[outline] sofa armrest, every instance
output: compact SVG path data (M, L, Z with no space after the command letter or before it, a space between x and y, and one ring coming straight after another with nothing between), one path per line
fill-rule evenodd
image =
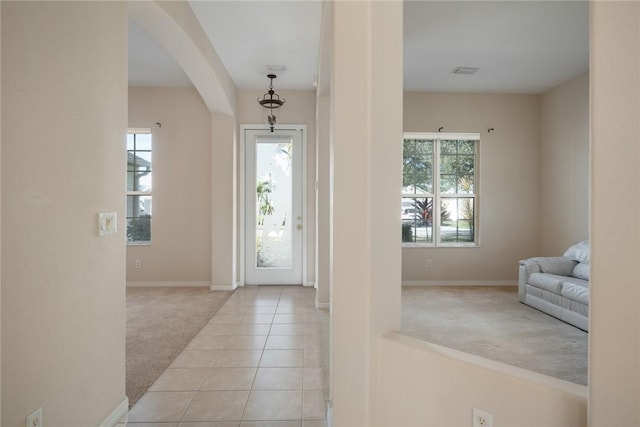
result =
M540 267L538 263L534 261L528 260L520 260L519 264L518 285L519 301L524 303L525 301L526 291L525 287L529 280L530 275L534 273L540 272Z
M538 263L537 262L536 263L534 258L529 259L521 260L520 260L518 265L526 267L532 270L537 270L531 272L540 272L540 268Z
M519 261L519 275L518 279L519 301L524 302L526 295L526 285L529 281L530 274L539 273L548 273L563 276L570 276L577 262L564 257L537 257Z
M531 273L535 272L539 272L553 274L561 276L570 276L577 262L565 257L535 257L524 261L524 262L528 269L532 270ZM539 271L532 271L537 268Z

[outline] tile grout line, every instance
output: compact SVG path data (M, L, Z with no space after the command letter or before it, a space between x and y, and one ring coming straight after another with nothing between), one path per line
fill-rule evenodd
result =
M272 299L277 301L274 308L274 312L266 329L266 335L265 342L261 349L261 353L257 363L256 370L240 416L239 423L247 421L269 421L267 420L244 420L248 407L249 399L255 390L258 372L261 368L261 364L264 357L267 342L270 337L278 336L273 334L273 329L279 309L292 310L291 312L284 312L279 314L286 316L290 316L292 319L290 323L284 323L281 325L288 324L295 329L300 325L304 325L304 329L303 341L308 331L308 326L315 318L317 324L317 318L310 315L306 298L296 298L298 294L288 295L280 292L276 300L276 296L270 293L266 295L266 299ZM272 391L300 391L301 405L299 416L297 419L290 421L299 421L301 425L305 422L304 417L304 401L305 391L304 387L305 357L309 351L318 349L314 348L306 348L303 344L302 351L302 361L299 369L301 374L301 381L300 388L276 390ZM186 422L184 418L191 408L197 397L203 392L202 387L207 380L212 374L211 370L216 368L216 361L214 360L211 365L206 368L207 372L199 382L199 385L193 390L194 394L177 422L180 423ZM222 306L228 310L232 306L243 311L243 317L247 316L252 307L255 311L256 303L259 293L251 297L251 301L247 304L248 299L244 299L245 304L242 306L237 306L237 301L233 300L229 300ZM233 328L231 335L227 339L225 345L220 351L223 351L233 335L244 336L237 333L237 328ZM300 311L304 311L303 321L294 321L293 318L300 315ZM235 325L262 325L262 323L242 322ZM323 393L324 388L318 390ZM310 389L311 392L317 389ZM302 303L302 307L298 306Z
M189 410L190 409L193 402L199 394L201 390L201 388L207 375L211 374L208 372L203 379L198 389L195 393L193 397L187 406L185 410L178 421L178 426L181 424L186 414ZM225 307L229 301L229 299L226 301L221 308L221 309ZM217 313L211 318L213 319L217 314ZM186 349L191 342L184 348ZM209 371L212 369L210 368L209 367ZM198 336L198 335L199 334L195 335ZM226 342L225 345L226 347ZM215 366L215 361L214 364Z
M187 406L187 407L180 418L177 425L180 425L183 421L186 414L188 412L197 396L200 394L202 386L207 376L211 374L211 370L215 364L215 360L212 367L208 368L208 372L203 379L200 384L193 397ZM230 339L231 334L220 351L224 351L224 348ZM227 300L222 308L224 308L229 301ZM212 318L216 316L214 315ZM247 400L248 402L248 395ZM246 407L246 401L245 404Z
M265 343L261 352L261 355L259 359L256 367L256 371L253 378L250 389L241 414L240 415L240 421L239 425L241 425L244 420L245 413L251 396L260 365L264 352L268 338L270 334L272 323L269 325L269 329L267 333L267 338L265 339ZM255 298L254 296L253 302L255 302Z

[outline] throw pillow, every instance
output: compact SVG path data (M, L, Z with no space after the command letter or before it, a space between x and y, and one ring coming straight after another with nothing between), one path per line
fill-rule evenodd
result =
M572 246L564 253L564 257L577 261L581 263L589 263L589 241L585 240L576 244Z
M578 263L574 268L572 274L572 276L583 280L589 280L589 264L583 263Z

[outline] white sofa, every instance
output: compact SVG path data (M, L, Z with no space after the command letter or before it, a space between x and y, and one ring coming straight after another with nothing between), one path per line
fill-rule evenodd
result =
M589 286L589 244L587 240L572 246L566 251L562 257L538 257L519 261L519 301L524 303L588 332Z

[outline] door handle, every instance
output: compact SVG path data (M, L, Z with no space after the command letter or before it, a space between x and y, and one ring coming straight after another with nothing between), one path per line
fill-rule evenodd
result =
M301 230L302 229L302 225L300 224L298 224L296 228L298 229L296 230Z

